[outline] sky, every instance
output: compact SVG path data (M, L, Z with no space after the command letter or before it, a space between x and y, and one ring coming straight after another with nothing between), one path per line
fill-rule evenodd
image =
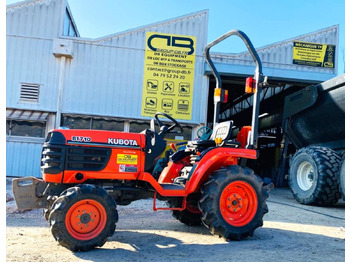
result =
M96 38L116 33L203 10L209 10L208 43L225 33L233 29L239 29L246 33L256 48L282 41L338 24L340 27L338 57L338 74L344 73L345 33L345 0L245 0L143 0L67 0L81 37ZM217 46L213 51L227 52L232 53L246 51L241 43L233 38ZM18 2L18 0L6 0L6 4Z

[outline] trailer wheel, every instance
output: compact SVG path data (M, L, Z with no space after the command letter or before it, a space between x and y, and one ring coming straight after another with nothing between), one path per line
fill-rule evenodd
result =
M263 185L262 181L251 169L238 166L230 166L226 168L216 171L210 176L208 181L201 188L202 197L199 202L199 207L202 212L202 220L204 225L210 230L212 234L218 235L228 240L239 240L253 235L255 229L263 225L263 215L268 212L266 201L268 194Z
M289 185L296 200L301 204L327 206L335 204L340 197L339 188L339 172L341 159L337 153L329 148L314 146L310 146L298 150L291 162L289 176Z
M345 155L342 157L342 161L341 165L339 178L340 186L340 191L342 195L342 198L345 202Z
M97 246L103 246L109 236L112 236L115 230L115 224L118 220L118 214L116 208L116 204L114 200L103 188L87 184L69 188L63 192L59 198L54 203L49 217L49 221L51 228L51 233L59 244L72 251L87 251Z

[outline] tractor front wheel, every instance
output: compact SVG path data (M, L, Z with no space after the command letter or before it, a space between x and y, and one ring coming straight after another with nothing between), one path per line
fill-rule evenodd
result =
M228 240L239 240L253 235L255 229L263 225L263 215L268 212L266 201L268 194L266 190L263 186L263 182L251 169L238 166L230 166L226 168L216 171L210 176L208 181L201 188L202 197L199 203L199 207L202 212L202 220L204 225L209 228L212 234L218 235Z
M49 217L49 222L51 227L51 231L55 239L63 246L72 251L87 251L97 246L103 246L109 236L112 236L115 230L115 225L118 220L118 214L116 208L116 204L114 200L103 188L87 184L73 187L66 189L61 195L53 204Z

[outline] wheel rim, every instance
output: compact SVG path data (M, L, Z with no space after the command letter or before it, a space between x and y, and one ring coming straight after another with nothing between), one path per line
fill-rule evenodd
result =
M256 192L251 185L246 182L242 181L235 181L226 186L221 195L220 200L220 210L222 215L226 222L233 226L237 226L238 227L246 225L253 219L256 213L258 205L258 201Z
M98 236L102 232L105 227L107 220L107 215L105 210L103 206L98 202L94 200L90 199L86 199L76 202L68 211L65 220L66 227L69 234L73 237L79 240L89 240L94 238Z
M313 183L314 175L314 171L312 166L309 162L305 161L298 166L297 173L297 182L300 188L305 191L309 190L312 187Z

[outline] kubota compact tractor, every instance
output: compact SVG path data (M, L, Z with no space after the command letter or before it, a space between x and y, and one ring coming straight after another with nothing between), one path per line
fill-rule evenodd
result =
M246 167L246 159L255 159L259 156L256 149L257 133L257 119L259 108L259 95L262 84L261 62L250 41L244 33L234 29L208 45L205 52L206 59L217 81L215 92L216 109L213 133L208 140L188 142L185 149L179 150L170 156L170 160L157 179L152 174L155 163L166 147L165 137L168 133L182 132L182 126L168 114L157 113L150 123L150 128L140 133L129 133L108 131L59 129L49 132L42 150L42 160L41 165L42 179L30 177L13 179L13 190L18 209L43 208L45 218L49 221L51 232L59 244L73 251L81 250L86 251L104 244L109 236L113 236L118 218L117 205L126 205L138 199L154 198L153 210L171 210L176 218L187 225L198 225L203 223L211 232L228 240L239 240L248 236L252 236L255 229L263 225L263 215L268 212L266 203L268 186L264 187L261 179L250 169ZM256 64L255 78L246 82L254 85L249 88L254 94L252 126L242 128L236 139L231 139L232 121L218 123L218 108L222 97L221 80L209 55L210 47L232 35L237 35L244 41ZM167 201L168 207L158 208L155 200ZM159 127L159 133L155 128L155 121Z

